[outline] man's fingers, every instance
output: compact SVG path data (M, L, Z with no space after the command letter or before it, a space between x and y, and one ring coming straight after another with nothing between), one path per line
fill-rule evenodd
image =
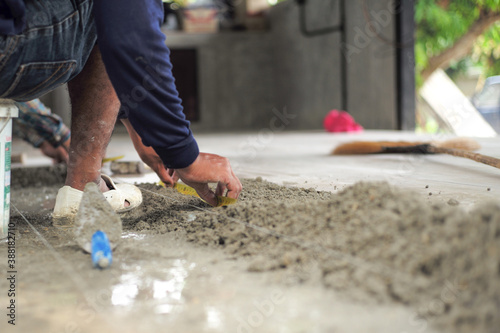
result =
M223 182L218 182L215 193L218 196L224 196L224 194L226 190L227 187L226 186Z
M212 206L216 207L218 203L217 197L215 193L209 188L208 184L203 184L197 183L196 185L192 186L196 191L200 197Z
M162 182L168 187L173 187L175 184L174 180L169 176L168 175L166 176L161 177Z
M160 178L161 181L168 187L173 187L175 183L174 179L170 176L166 169L162 167L158 169L157 174Z
M163 178L164 179L161 179L165 186L168 187L174 187L175 183L172 179L168 179L167 177L167 179Z
M233 177L230 181L226 186L228 190L227 195L227 197L231 198L236 199L238 198L242 190L242 185L238 178L233 174L235 173L231 171Z
M59 157L59 162L65 163L68 164L69 162L69 155L67 151L65 150L63 146L61 146L57 148Z
M174 183L178 182L178 181L180 178L177 172L176 173L174 169L169 169L169 174L172 178L174 182Z
M227 189L226 197L237 199L242 189L242 185L238 179L234 174L227 158L212 154L200 153L194 162L186 168L176 169L176 172L183 181L188 185L196 189L201 198L216 207L217 203L216 195L223 196ZM217 186L215 193L209 189L207 183L217 182Z

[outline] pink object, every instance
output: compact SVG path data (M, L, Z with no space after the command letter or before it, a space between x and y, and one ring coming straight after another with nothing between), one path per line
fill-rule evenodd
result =
M344 111L332 110L325 116L323 124L325 129L329 132L359 132L363 130L363 127L357 123L355 121L351 115Z

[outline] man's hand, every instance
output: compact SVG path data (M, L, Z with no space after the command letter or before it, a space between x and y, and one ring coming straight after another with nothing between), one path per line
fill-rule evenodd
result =
M242 189L242 185L232 170L228 159L217 155L205 153L200 153L197 159L188 167L181 169L176 169L174 175L179 177L182 181L196 190L200 197L213 206L217 206L217 196L224 196L227 189L226 197L237 199ZM215 193L208 187L208 183L217 183L217 187Z
M167 186L174 186L175 182L177 182L178 178L175 174L174 170L166 168L162 161L153 148L144 146L143 145L141 151L137 150L142 161L150 167L159 177L162 182Z
M201 198L213 206L217 206L217 196L224 196L227 189L227 197L237 199L242 189L242 186L238 178L234 175L229 162L226 158L217 155L205 153L200 153L197 159L188 167L181 169L172 170L166 168L160 158L156 153L153 148L144 146L141 139L130 123L128 119L121 120L127 129L131 138L135 148L141 158L151 169L155 171L160 178L166 185L174 186L175 182L180 178L185 183L195 189ZM217 183L217 187L215 193L208 187L208 183Z
M49 157L53 159L53 163L56 164L63 163L68 164L69 160L69 155L66 147L65 144L69 147L69 140L67 140L68 142L63 144L56 148L56 147L52 146L49 142L45 140L42 143L39 147L44 155Z
M135 148L139 155L142 161L150 167L159 177L162 182L167 186L173 186L178 179L178 177L174 174L174 170L167 169L160 158L157 154L152 147L147 147L143 144L141 139L137 133L133 128L128 119L122 119L121 121L125 126L133 143Z

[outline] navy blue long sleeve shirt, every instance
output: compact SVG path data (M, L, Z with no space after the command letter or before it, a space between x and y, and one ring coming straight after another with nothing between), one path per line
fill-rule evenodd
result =
M165 37L160 28L163 17L162 1L157 0L95 0L93 11L97 29L98 43L107 72L121 102L120 117L128 118L146 146L152 146L168 168L181 168L189 166L197 157L199 153L198 146L189 128L189 123L185 118L172 73L169 48L164 43ZM23 0L0 0L0 34L9 35L22 33L25 17L25 9Z

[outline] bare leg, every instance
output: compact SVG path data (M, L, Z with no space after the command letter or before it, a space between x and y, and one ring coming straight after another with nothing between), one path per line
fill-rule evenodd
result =
M100 177L102 161L115 124L120 105L119 101L109 79L102 61L99 49L95 46L82 72L68 84L72 107L71 130L72 134L69 152L69 160L67 176L65 184L82 191L88 182L94 182L100 186L102 192L108 189Z

